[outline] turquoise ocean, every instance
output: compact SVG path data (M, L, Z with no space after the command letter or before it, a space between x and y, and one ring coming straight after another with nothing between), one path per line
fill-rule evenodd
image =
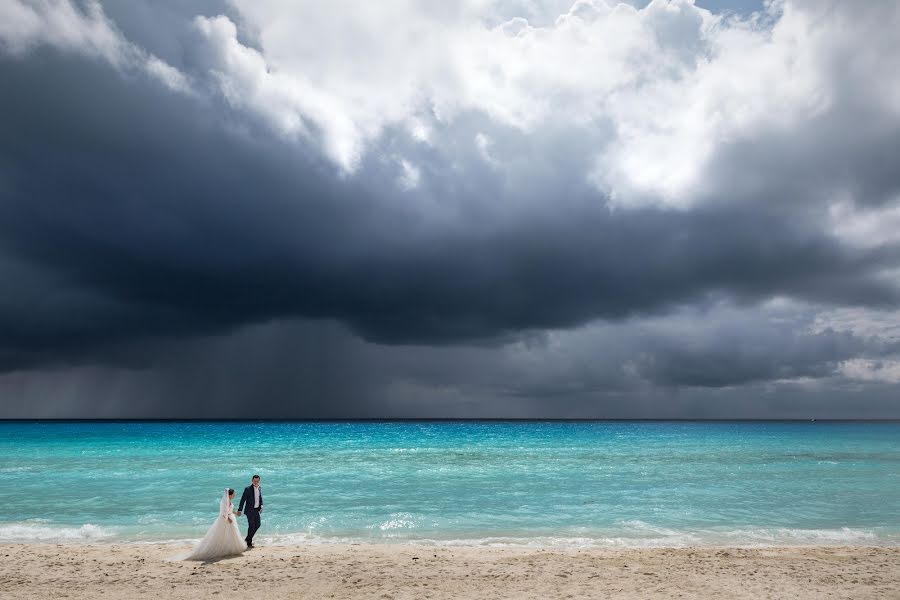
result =
M0 516L0 542L173 542L199 539L215 517L223 487L237 488L237 498L253 473L261 474L265 506L258 544L341 542L410 542L451 545L513 545L622 547L741 546L809 544L900 545L900 422L768 422L451 421L355 422L0 422L0 483L5 509Z

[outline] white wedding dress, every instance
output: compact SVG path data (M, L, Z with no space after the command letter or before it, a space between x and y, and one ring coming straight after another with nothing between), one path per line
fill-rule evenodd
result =
M228 489L225 489L220 505L219 515L216 520L211 526L204 537L190 553L173 557L173 560L212 560L242 554L247 548L246 543L240 533L231 501L228 495Z

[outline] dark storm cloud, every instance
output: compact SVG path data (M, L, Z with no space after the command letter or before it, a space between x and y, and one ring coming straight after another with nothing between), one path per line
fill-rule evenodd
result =
M712 310L659 318L657 323L607 323L549 336L536 336L502 346L386 346L360 340L337 322L279 321L242 328L228 335L120 346L121 358L142 368L124 368L113 365L42 371L39 378L26 372L0 375L0 394L5 400L5 415L28 417L306 418L479 417L665 418L669 417L740 418L803 418L888 417L897 415L888 384L841 381L835 365L848 357L889 355L892 351L874 341L828 331L817 334L793 333L802 327L803 315L751 313L721 306Z
M189 21L196 14L231 14L217 2L189 7L177 2L158 5L109 3L105 10L125 37L187 74L191 90L174 91L143 70L45 46L0 58L0 279L7 289L0 300L0 365L8 397L33 398L70 384L74 392L47 406L48 415L77 415L81 409L108 416L181 416L544 416L551 401L558 416L670 416L693 405L659 390L695 389L695 416L718 416L716 390L783 380L837 378L843 360L891 358L899 351L889 343L831 330L808 332L802 318L782 328L758 317L754 305L777 296L821 307L854 306L889 311L898 307L900 292L890 270L900 266L897 241L855 245L836 235L828 204L840 193L858 206L883 207L900 194L893 156L900 155L900 120L883 97L860 90L874 73L852 62L826 61L831 105L791 128L761 128L722 142L703 168L704 182L688 206L674 208L658 201L618 207L588 179L599 151L615 142L615 124L600 117L587 128L553 117L535 132L505 125L476 108L430 124L435 143L423 144L399 126L387 126L367 147L356 170L342 174L319 148L328 134L310 122L308 139L278 135L258 116L223 97L210 73L217 64ZM744 307L723 324L701 314L671 335L644 328L641 322L676 323L685 306L714 308L722 303ZM499 171L471 142L488 131L491 152L516 158ZM550 351L542 330L582 327L563 342L563 352ZM415 160L415 186L400 186L397 156ZM48 385L25 380L30 369L40 373ZM254 47L254 31L240 29L241 40ZM56 371L62 364L82 369L71 377ZM664 394L638 408L634 398ZM246 405L256 395L266 409Z
M782 293L817 301L892 306L897 300L896 288L873 274L896 261L895 248L850 249L786 206L775 212L728 204L687 211L645 209L611 212L592 188L574 179L579 160L561 137L548 166L509 185L500 185L484 167L470 169L471 180L453 182L454 173L440 173L440 149L422 158L430 183L410 198L397 190L375 157L355 175L341 179L310 148L219 127L223 105L175 94L138 74L122 75L105 66L40 50L26 60L3 60L2 79L13 92L0 98L3 189L2 244L7 257L47 275L43 278L9 274L5 279L19 282L20 303L3 311L4 345L24 352L73 355L94 345L138 336L203 334L278 316L338 317L372 340L392 342L441 342L486 338L526 329L573 326L589 320L655 312L720 290L748 301ZM433 217L417 203L462 207L458 215ZM236 127L251 127L232 113ZM545 174L562 170L563 181Z
M861 355L869 349L865 341L850 334L828 331L816 334L799 334L795 332L770 328L762 332L733 329L697 347L674 339L662 340L663 344L635 365L638 373L654 383L663 386L720 387L736 386L749 383L802 378L820 378L832 375L840 362Z

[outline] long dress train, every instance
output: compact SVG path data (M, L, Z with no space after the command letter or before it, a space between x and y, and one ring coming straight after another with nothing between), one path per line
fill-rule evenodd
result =
M240 554L247 549L246 543L240 534L232 503L228 495L227 488L220 503L220 513L203 538L193 550L187 554L174 557L170 560L210 560L232 556Z

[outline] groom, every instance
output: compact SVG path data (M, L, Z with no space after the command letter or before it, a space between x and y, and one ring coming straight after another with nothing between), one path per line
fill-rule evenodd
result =
M248 532L245 539L247 544L248 549L254 547L252 543L253 537L260 526L260 516L263 506L263 500L259 484L260 480L260 475L253 475L251 480L252 484L244 489L239 505L237 513L238 517L245 511L248 522Z

